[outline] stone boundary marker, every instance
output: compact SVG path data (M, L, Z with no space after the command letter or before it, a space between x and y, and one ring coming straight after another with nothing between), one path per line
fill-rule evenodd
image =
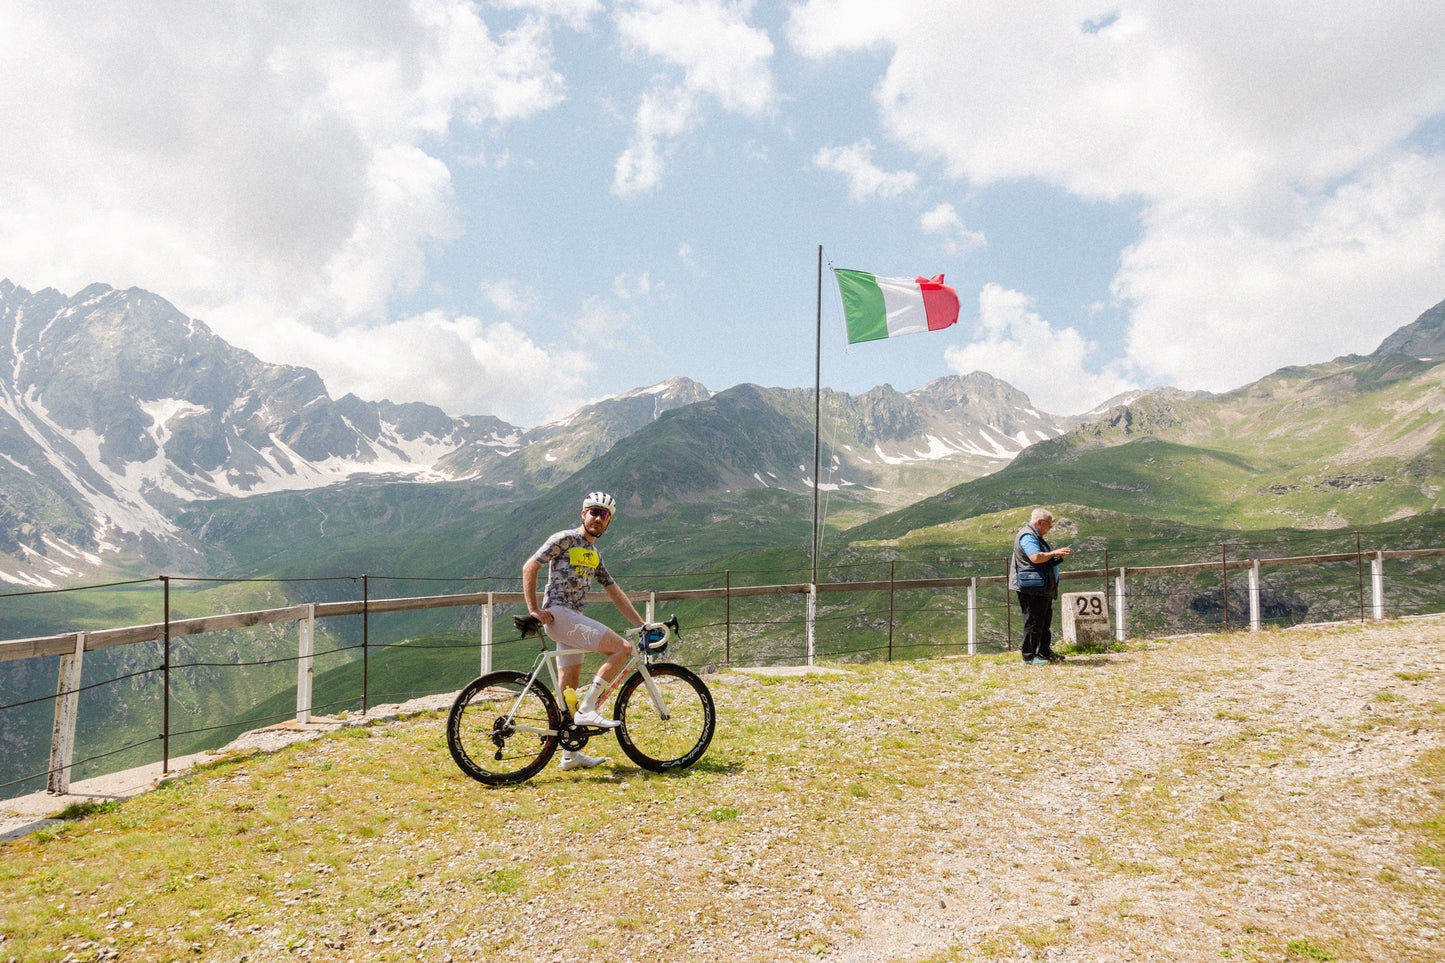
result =
M1107 593L1096 591L1090 592L1064 593L1061 598L1061 609L1063 632L1063 640L1067 643L1087 648L1096 648L1107 651L1113 640L1110 629Z

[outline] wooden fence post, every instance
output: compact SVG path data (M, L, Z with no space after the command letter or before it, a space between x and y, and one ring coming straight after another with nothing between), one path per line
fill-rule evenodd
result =
M1250 631L1257 632L1261 630L1261 602L1260 579L1260 568L1258 559L1254 559L1253 563L1248 571L1249 579L1250 619Z
M1125 581L1125 568L1122 566L1118 568L1115 583L1116 634L1116 641L1123 643L1126 639L1126 613L1125 602L1126 598Z
M1376 550L1371 561L1373 598L1373 616L1375 620L1383 620L1385 616L1383 559L1383 551Z
M81 675L87 632L77 632L74 654L61 657L47 788L49 792L61 795L69 792L73 761Z
M312 687L314 676L314 647L315 603L306 605L307 615L299 622L299 649L296 703L297 708L296 721L301 724L309 724L311 720L312 698Z
M817 583L809 583L807 595L806 634L806 665L810 667L814 665L815 647L817 587Z
M977 577L972 577L968 589L968 618L967 622L968 630L968 653L971 657L976 654L977 604Z
M489 591L483 608L480 640L481 644L479 674L484 675L491 671L492 666L493 646L494 593Z

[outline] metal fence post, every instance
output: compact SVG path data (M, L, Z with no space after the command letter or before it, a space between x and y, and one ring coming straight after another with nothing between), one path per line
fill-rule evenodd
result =
M162 764L162 775L169 773L169 727L171 634L170 629L171 615L170 592L170 576L161 576L163 586L164 622L163 645L163 713L161 739L163 755Z
M1224 622L1225 631L1229 631L1230 619L1228 587L1227 543L1221 545L1221 569L1223 590Z
M888 640L887 661L893 661L894 630L895 602L895 590L894 585L896 561L890 559L889 600Z
M730 580L730 570L725 570L725 653L724 664L731 666L731 655L731 603Z
M1363 566L1363 559L1360 532L1355 532L1356 542L1357 579L1358 583L1359 618L1361 622L1365 621L1365 600Z
M1012 651L1011 608L1008 594L1009 590L1007 577L1011 569L1012 558L1010 558L1005 567L1004 600L1005 599L1004 605L1006 620L1006 640L1005 651Z
M62 795L69 791L74 751L80 685L82 676L82 664L87 632L77 632L74 654L61 657L47 788L49 792Z

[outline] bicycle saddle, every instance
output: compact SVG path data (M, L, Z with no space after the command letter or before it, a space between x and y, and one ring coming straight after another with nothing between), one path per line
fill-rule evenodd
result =
M529 615L523 616L514 616L513 621L515 626L521 634L522 638L539 634L541 627L541 622L536 617Z

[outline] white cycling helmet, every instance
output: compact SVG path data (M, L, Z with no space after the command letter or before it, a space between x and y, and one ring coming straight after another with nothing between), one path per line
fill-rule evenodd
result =
M583 500L582 507L584 511L593 507L599 507L606 510L613 517L616 513L616 501L611 495L604 492L591 492Z

